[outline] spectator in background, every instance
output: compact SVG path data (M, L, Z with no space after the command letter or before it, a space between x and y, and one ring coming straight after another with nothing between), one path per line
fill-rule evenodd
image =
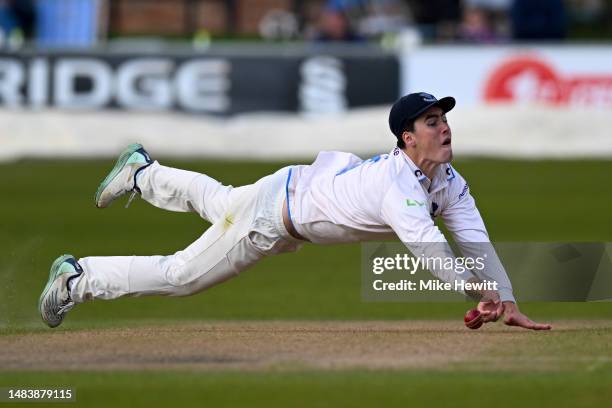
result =
M457 36L457 27L461 17L460 0L408 0L411 9L414 13L416 23L423 39L433 41L445 41L454 40Z
M565 4L566 8L568 22L568 26L572 30L568 33L572 38L585 39L591 39L612 38L612 2L605 0L567 0Z
M30 40L34 37L35 29L36 16L34 2L33 0L11 0L8 2L18 24L26 40Z
M514 0L511 10L511 16L513 32L513 38L520 41L525 40L533 40L538 41L547 40L561 40L566 37L567 25L565 9L563 0Z
M32 39L34 34L35 20L35 14L34 5L32 0L0 0L0 26L2 40L0 43L5 42L17 41L20 44L12 44L19 47L24 41L28 41Z
M460 25L458 36L460 41L471 43L492 43L498 41L498 37L492 26L492 23L486 10L478 7L465 7L463 13L463 19Z
M328 5L322 11L317 24L317 31L314 40L317 42L361 42L366 39L360 35L354 30L348 17L344 10Z
M567 0L566 5L568 16L569 17L578 23L588 23L586 24L598 23L605 11L606 5L604 0Z
M395 35L411 24L412 18L408 5L403 0L328 0L318 17L316 34L308 37L321 41L363 41L367 39L381 39L388 35Z
M397 34L405 28L413 24L413 19L411 11L407 4L399 0L370 0L366 6L365 13L359 20L358 27L361 34L369 38L374 37L382 37L388 34Z
M3 42L16 27L16 23L15 18L10 8L7 0L0 0L0 28Z
M463 0L462 3L464 14L463 20L465 23L466 17L466 11L471 8L476 8L482 11L486 16L486 18L489 28L493 33L497 42L501 42L509 40L511 36L510 17L509 19L510 10L513 0Z

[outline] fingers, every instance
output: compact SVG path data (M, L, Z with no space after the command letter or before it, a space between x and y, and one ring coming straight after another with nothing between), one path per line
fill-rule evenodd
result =
M506 318L504 322L506 325L513 326L521 327L526 329L535 330L551 330L552 326L549 324L542 324L534 322L525 316L519 313L518 315L511 315Z
M549 324L543 324L532 322L532 326L531 329L534 330L551 330L552 328L553 327Z
M477 309L484 318L484 316L488 316L492 313L491 311L484 308L479 308L481 307L477 308Z
M479 302L477 309L478 309L482 316L485 323L489 322L496 321L502 316L503 312L503 304L498 300L488 300Z
M481 315L480 316L483 322L484 323L488 323L494 320L494 315L493 317L492 312L486 311L488 312L481 313Z
M494 314L494 308L490 307L492 306L488 304L482 304L482 307L478 307L478 309L481 313L483 316L488 317L492 315L493 312Z
M536 323L530 320L528 320L526 324L520 326L527 329L536 330L549 330L553 327L552 326L548 324L544 324Z
M496 321L503 315L504 307L502 303L503 302L498 302L497 305L495 321Z
M497 321L499 317L497 314L498 313L494 310L490 311L487 311L483 316L483 321L486 323L494 321Z

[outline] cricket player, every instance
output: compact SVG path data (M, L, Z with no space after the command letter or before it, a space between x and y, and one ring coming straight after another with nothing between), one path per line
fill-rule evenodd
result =
M60 325L68 311L77 304L93 299L114 299L124 296L160 295L183 296L195 294L235 276L266 256L298 250L304 243L330 244L386 239L391 235L397 236L413 253L433 257L454 256L445 238L434 223L434 218L440 217L464 253L470 254L470 243L490 243L487 231L464 179L450 164L452 157L452 134L445 114L455 107L455 98L446 97L439 100L427 93L412 93L401 98L392 106L389 117L390 129L397 139L397 146L388 153L364 160L350 153L322 151L311 165L288 166L249 185L235 188L223 185L207 175L166 167L153 160L140 144L132 144L123 152L95 195L96 207L105 208L124 194L131 193L128 205L136 194L154 206L170 211L195 212L212 224L203 235L185 249L168 256L125 256L76 258L71 255L59 256L52 265L48 282L40 297L39 308L43 321L52 328ZM503 316L505 324L536 330L550 329L551 325L535 323L518 310L506 272L493 250L481 275L446 267L431 268L432 275L445 282L476 283L486 279L497 283L497 290L479 290L459 291L476 299L484 322L494 321Z

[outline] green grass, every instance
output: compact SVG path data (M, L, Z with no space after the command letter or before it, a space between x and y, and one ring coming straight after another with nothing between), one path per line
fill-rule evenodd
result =
M90 255L143 255L172 253L186 246L209 226L194 214L164 212L138 199L128 210L118 203L106 210L95 209L93 196L98 184L113 164L108 161L26 161L15 164L0 165L0 188L3 193L0 209L3 216L0 240L5 255L0 261L0 272L5 283L1 290L0 327L32 327L40 322L34 305L47 277L49 265L61 253L72 253L78 257ZM465 304L444 304L363 303L360 292L360 245L307 246L299 252L266 259L237 278L201 294L187 298L156 298L122 299L112 302L98 301L82 305L70 315L66 326L84 324L111 324L122 320L147 319L385 319L453 318L465 308ZM612 172L612 161L554 161L550 162L471 160L455 163L469 183L494 241L612 241L612 211L612 188L607 178ZM280 167L283 163L207 162L183 162L169 161L170 165L206 173L228 184L239 185L250 183ZM524 304L524 309L539 318L612 317L612 303Z
M77 388L79 406L162 406L166 405L245 406L448 406L486 404L506 407L547 405L552 407L606 405L612 396L610 363L592 371L497 373L493 370L460 368L455 372L379 371L267 373L211 372L81 373L0 373L0 386L68 385ZM112 165L111 161L27 161L0 165L1 258L0 263L0 334L45 331L36 310L36 300L46 280L51 261L64 252L79 256L169 254L184 247L200 235L208 225L195 215L164 212L138 200L127 210L119 203L104 211L94 208L93 193ZM186 298L146 298L91 302L78 307L68 318L62 330L132 325L134 321L144 323L200 319L455 319L465 311L464 303L363 303L360 290L359 244L325 247L308 245L301 252L267 259L239 277L199 295ZM612 183L612 161L532 161L464 160L454 165L467 179L494 241L612 241ZM169 165L204 172L230 185L248 184L280 167L285 163L197 162L163 161ZM594 303L535 303L522 305L522 309L538 319L575 319L612 318L612 302Z
M120 373L59 373L52 376L45 374L15 373L7 376L0 374L0 384L25 387L29 386L68 387L76 389L77 403L53 404L57 407L67 406L105 407L118 406L143 407L161 406L260 407L278 406L299 407L376 407L447 407L468 406L523 407L540 406L542 400L548 407L602 407L612 399L611 374L609 370L557 374L545 373L471 373L381 371L266 373L215 372L209 373L170 372ZM7 404L6 406L25 406L22 404Z

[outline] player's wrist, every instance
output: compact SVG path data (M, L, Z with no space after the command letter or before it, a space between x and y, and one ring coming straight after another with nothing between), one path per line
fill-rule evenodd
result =
M518 312L518 307L515 302L511 301L504 301L502 302L504 314L506 314Z

